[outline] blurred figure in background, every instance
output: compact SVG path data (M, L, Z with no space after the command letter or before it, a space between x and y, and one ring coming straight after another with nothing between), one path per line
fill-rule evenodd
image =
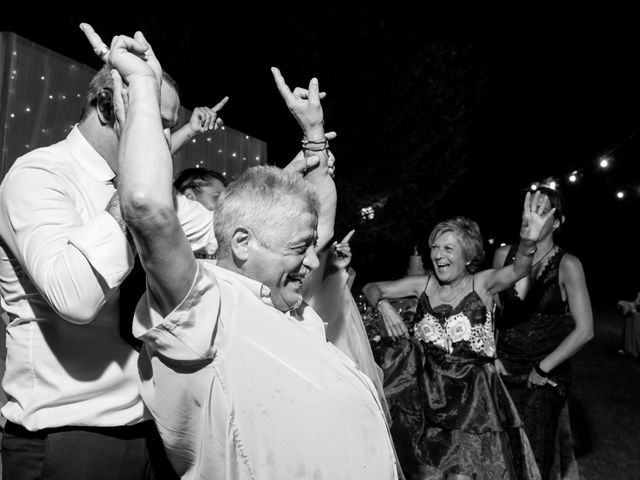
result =
M228 183L225 177L221 173L204 168L187 168L178 173L174 181L174 187L188 199L199 202L209 210L213 211L220 195L224 190Z

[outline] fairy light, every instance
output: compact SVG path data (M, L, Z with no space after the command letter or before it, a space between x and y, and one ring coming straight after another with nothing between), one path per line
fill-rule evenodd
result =
M530 188L532 191L536 191L538 187L538 185L534 183L532 184L531 184Z
M616 197L619 199L623 199L625 196L625 192L623 191L619 191L616 193Z
M599 166L604 169L608 168L610 164L610 159L606 157L602 157L599 162Z
M365 220L372 220L375 216L375 211L373 207L371 206L367 206L369 207L365 207L361 208L360 213L361 217Z
M569 182L574 183L577 181L577 171L573 171L568 178Z

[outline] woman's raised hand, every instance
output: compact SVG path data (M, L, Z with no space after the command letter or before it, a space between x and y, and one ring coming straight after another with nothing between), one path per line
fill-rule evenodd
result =
M540 236L545 225L552 220L556 209L552 208L547 211L549 200L545 195L541 195L539 191L532 195L528 191L525 197L520 235L521 239L535 242L539 240Z

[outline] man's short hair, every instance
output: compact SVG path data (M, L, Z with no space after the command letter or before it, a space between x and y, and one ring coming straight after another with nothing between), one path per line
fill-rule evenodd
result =
M98 96L103 90L108 89L113 91L114 85L113 79L111 75L112 66L106 63L92 78L86 93L79 122L85 120L96 106ZM173 88L179 96L180 94L177 83L167 72L163 71L163 82L165 82Z
M250 229L263 246L271 247L273 234L303 213L309 213L317 217L319 210L319 199L313 187L299 175L286 172L274 166L257 166L248 169L225 189L218 201L214 215L214 223L215 235L219 244L219 251L224 252L230 250L231 240L237 226L243 226Z
M197 192L200 191L201 187L207 184L213 179L220 181L227 188L228 182L224 176L218 172L204 168L194 168L185 169L178 173L173 184L176 190L183 194L187 188L191 188Z

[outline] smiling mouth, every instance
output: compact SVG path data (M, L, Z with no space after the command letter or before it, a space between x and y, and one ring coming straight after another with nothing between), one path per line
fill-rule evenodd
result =
M301 274L290 274L286 277L288 282L291 283L297 283L299 287L301 287L307 275L308 274L299 273Z

